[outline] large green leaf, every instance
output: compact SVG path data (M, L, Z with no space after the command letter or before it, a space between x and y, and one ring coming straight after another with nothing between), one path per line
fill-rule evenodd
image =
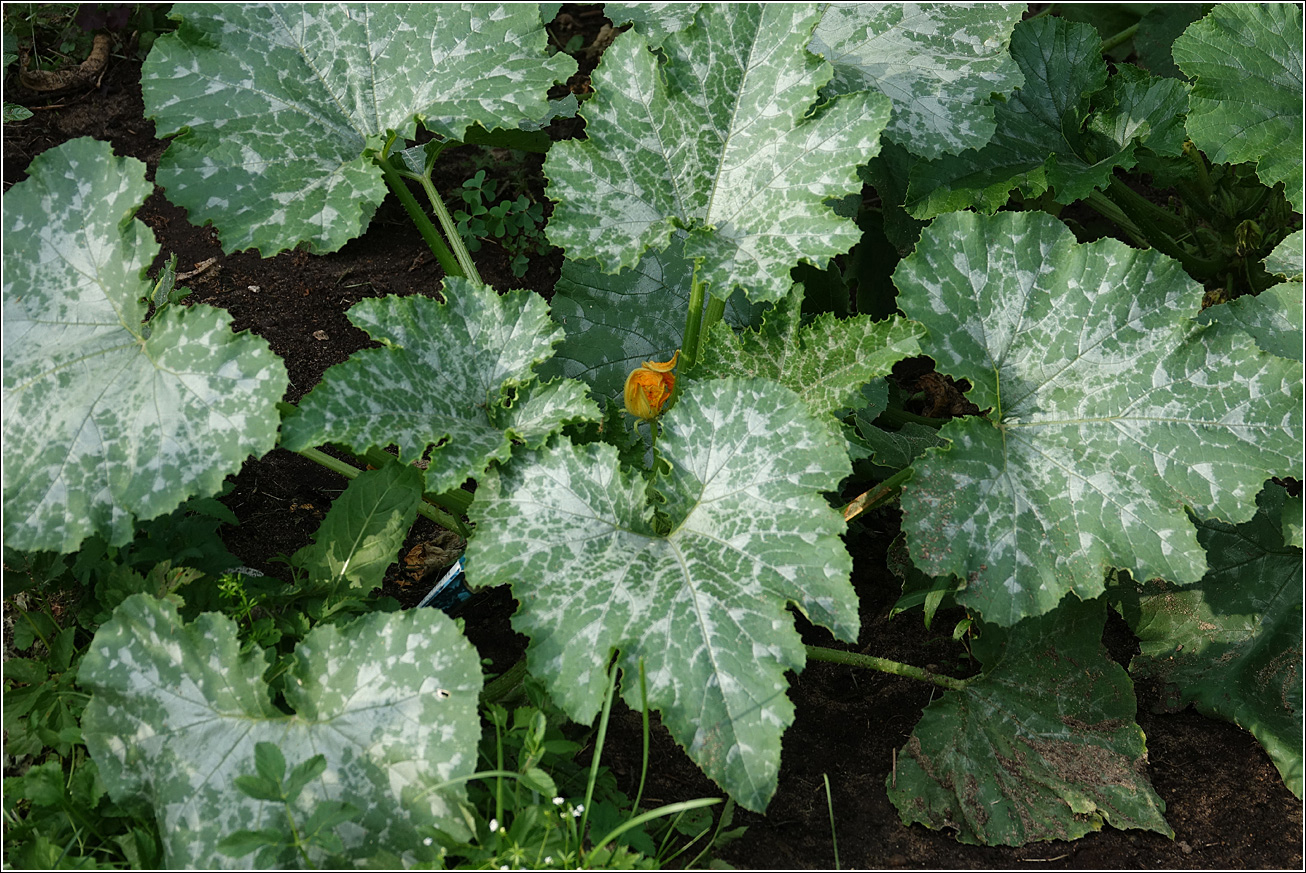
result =
M1271 475L1296 475L1302 464L1302 365L1264 353L1241 331L1193 322L1203 294L1176 263L1152 250L1140 251L1110 239L1080 246L1066 227L1043 213L1006 213L990 218L964 213L938 218L895 272L903 312L926 325L930 338L922 344L943 371L973 383L968 397L989 415L952 420L939 431L952 447L925 453L903 495L904 521L916 565L932 575L954 574L968 581L960 600L1003 625L1052 609L1070 589L1086 600L1100 595L1107 566L1126 567L1140 577L1195 582L1206 573L1206 561L1185 507L1240 523L1254 514L1254 497Z
M1252 520L1239 526L1205 518L1198 522L1198 538L1209 554L1210 570L1196 586L1179 586L1158 578L1140 583L1126 576L1111 594L1140 640L1141 653L1130 663L1131 674L1161 682L1167 695L1166 707L1175 711L1193 702L1202 712L1234 722L1250 731L1263 745L1295 796L1303 796L1302 590L1303 559L1301 549L1285 546L1280 520L1286 495L1282 487L1270 484L1259 498L1260 510Z
M995 109L996 132L988 146L913 166L906 207L918 219L971 206L992 213L1006 203L1013 188L1032 198L1052 188L1057 202L1068 204L1107 184L1115 169L1133 167L1139 144L1161 153L1176 153L1182 141L1182 117L1188 104L1185 86L1177 80L1156 78L1124 64L1109 85L1099 37L1094 27L1050 17L1020 22L1013 33L1011 51L1024 76L1025 85Z
M279 710L262 675L269 661L262 649L242 650L233 621L216 613L203 613L193 624L182 624L172 604L133 594L98 631L79 671L78 682L92 694L81 723L88 747L111 796L119 803L144 802L153 808L164 844L165 866L175 869L244 865L215 852L216 843L229 834L285 822L280 807L249 798L233 786L234 777L251 772L256 742L272 742L294 763L321 753L328 765L320 780L308 784L295 807L302 822L319 801L345 801L363 809L361 827L340 827L347 857L360 861L386 849L411 864L422 837L419 828L435 827L455 835L467 833L461 816L462 786L442 787L442 783L473 773L480 730L476 705L482 683L478 656L449 619L435 609L368 615L343 627L321 626L310 632L298 646L283 692L294 716ZM244 863L265 866L268 860L251 854Z
M793 719L784 672L802 670L806 654L784 605L791 601L842 639L857 638L857 602L848 579L852 564L839 538L844 522L821 496L851 470L845 453L795 394L770 381L730 379L695 383L664 417L659 451L671 469L657 484L664 497L656 519L644 479L619 467L616 448L599 442L578 447L566 441L519 457L483 477L471 513L479 528L467 551L467 578L476 585L510 584L521 607L512 624L531 639L526 658L532 674L547 681L551 697L579 722L591 721L604 695L606 662L618 648L625 699L640 707L639 663L647 670L648 702L698 765L748 809L762 810L776 789L781 734Z
M172 202L187 209L195 223L211 220L219 227L226 250L256 248L266 255L307 242L311 250L330 252L362 233L387 191L379 169L365 153L390 131L411 139L418 119L429 131L460 140L470 126L517 128L519 122L548 116L548 87L575 72L575 62L565 54L546 55L547 38L534 4L371 4L189 4L173 9L179 30L157 40L143 68L142 85L147 114L153 116L160 136L181 132L161 160L157 178Z
M1187 129L1194 142L1215 162L1257 162L1257 176L1269 187L1283 181L1287 198L1297 210L1303 209L1303 63L1303 13L1299 4L1251 4L1221 3L1177 38L1172 49L1175 62L1187 75L1196 77Z
M276 406L288 383L285 367L259 336L231 333L226 313L203 305L167 307L145 324L150 286L144 274L159 249L149 229L131 217L153 189L139 160L113 157L110 145L83 137L43 153L32 161L29 177L5 193L3 222L4 539L7 547L72 552L88 535L99 534L116 546L131 540L134 523L167 513L195 494L209 496L252 454L262 454L274 446L279 418Z
M1254 296L1244 296L1210 307L1202 312L1199 321L1206 323L1214 321L1228 324L1240 328L1252 336L1261 348L1275 355L1303 362L1303 286L1301 281L1276 285Z
M314 582L322 583L334 593L348 587L366 594L382 584L386 570L393 564L415 519L424 489L424 477L418 468L392 461L380 469L361 472L333 502L312 543L297 552L291 561L307 572Z
M1174 836L1163 816L1165 805L1147 780L1144 735L1135 721L1136 707L1132 684L1123 668L1111 661L1101 643L1106 611L1102 600L1086 603L1069 600L1047 615L1026 619L1008 630L984 625L971 650L985 668L981 676L930 704L898 759L887 792L905 822L955 829L961 842L995 845L1022 845L1033 841L1072 840L1100 829L1104 822L1120 828L1140 828Z
M431 448L426 488L437 493L454 488L483 471L491 460L506 460L514 437L537 446L568 421L598 419L597 405L585 395L584 385L568 380L539 385L531 368L547 359L562 334L550 319L544 299L527 291L510 291L501 296L492 289L452 277L445 282L446 305L422 296L373 298L361 301L349 310L350 319L384 347L357 352L348 360L332 367L283 424L282 445L295 451L332 441L361 453L372 447L398 446L401 459L412 460Z
M920 354L919 340L924 328L898 316L876 323L868 315L842 319L825 312L808 325L801 324L802 286L798 286L766 315L760 329L736 334L723 321L715 325L700 365L709 375L771 378L796 392L817 416L860 404L862 385L888 374L897 361Z
M828 89L837 94L867 89L881 92L893 100L893 116L884 134L916 154L931 158L987 145L995 129L991 95L1006 95L1024 82L1008 51L1012 30L1025 9L1019 4L982 4L974 5L875 3L828 3L809 48L833 64L836 74Z
M1244 296L1204 309L1199 320L1224 322L1241 328L1251 335L1263 349L1277 355L1303 362L1303 268L1304 264L1303 245L1306 241L1306 232L1297 231L1283 240L1265 260L1265 267L1268 272L1282 276L1287 280L1254 296Z
M549 237L573 258L597 260L605 272L636 266L647 249L664 250L678 227L687 230L684 257L702 263L700 277L723 300L741 286L754 301L777 300L790 289L789 269L802 260L822 267L830 257L850 249L861 236L853 220L838 217L823 201L861 190L855 168L875 155L890 108L883 96L859 92L813 107L833 69L805 49L820 16L818 7L778 4L703 6L693 25L662 40L663 63L637 31L623 34L607 49L593 79L596 95L585 104L586 140L558 143L545 160L551 197L559 201L549 224Z
M635 267L611 275L586 262L565 261L550 306L555 320L561 324L566 334L553 356L538 369L544 379L556 375L585 381L597 398L620 401L627 374L647 360L667 361L681 345L694 265L683 257L683 241L678 235L663 252L649 251ZM736 293L727 303L723 318L727 324L740 327L752 324L761 306L749 304L742 293Z

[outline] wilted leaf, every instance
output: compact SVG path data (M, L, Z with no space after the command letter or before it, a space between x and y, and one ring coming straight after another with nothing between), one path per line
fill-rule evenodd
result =
M1084 604L1072 598L1047 615L1027 619L1007 630L986 625L972 643L972 651L986 669L959 691L949 691L929 706L898 759L887 788L905 823L920 823L934 829L954 828L961 842L991 845L1021 845L1035 841L1076 839L1109 824L1121 828L1140 828L1174 836L1163 816L1165 805L1147 780L1144 734L1135 722L1136 708L1132 685L1123 668L1111 661L1101 643L1106 608L1101 599Z

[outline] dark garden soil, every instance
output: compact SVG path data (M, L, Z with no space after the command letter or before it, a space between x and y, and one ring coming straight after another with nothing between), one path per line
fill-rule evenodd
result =
M1302 865L1302 803L1293 797L1256 741L1240 728L1187 711L1156 715L1157 689L1139 685L1139 721L1148 738L1150 773L1177 837L1107 829L1072 843L1042 843L1014 849L961 846L950 833L904 826L885 795L896 749L903 746L934 691L923 683L837 665L813 663L792 684L797 719L785 735L779 789L765 815L736 814L747 834L721 851L720 859L739 868L834 868L835 858L823 778L828 775L841 866L864 868L1298 868ZM229 311L233 330L250 330L265 338L289 368L288 402L296 402L319 381L325 369L370 343L346 318L346 309L363 298L394 294L438 296L442 273L399 204L387 199L364 235L330 256L287 253L264 259L253 253L223 254L212 229L194 226L156 190L137 215L156 232L163 254L177 253L180 272L202 270L184 283L195 291L187 302L209 304ZM116 153L142 159L152 175L165 146L143 115L139 62L118 51L97 88L64 95L35 106L33 119L3 126L4 191L23 178L32 157L73 137L89 136L110 142ZM279 450L245 464L225 501L241 522L223 531L228 547L248 565L276 575L270 559L305 545L345 480L296 455ZM855 521L846 539L855 559L854 582L862 603L862 636L854 650L958 675L969 674L964 648L949 636L957 615L940 614L927 632L918 613L886 618L898 592L883 557L899 526L896 511L884 509ZM463 611L468 635L497 670L505 669L521 657L525 642L508 625L515 604L505 589L477 593ZM654 733L648 804L721 795L660 726ZM540 157L468 148L445 153L437 185L445 193L483 166L491 175L513 173L539 196L543 188ZM562 253L535 259L522 280L511 276L508 255L491 242L475 256L484 278L497 289L525 287L551 297ZM604 759L633 796L641 759L639 717L617 703ZM1107 628L1107 647L1124 664L1138 648L1124 623L1113 621ZM395 581L378 593L413 606L430 585ZM571 9L575 31L592 44L602 23L596 12ZM807 642L835 645L824 631L803 626ZM431 524L420 518L409 544L431 535Z

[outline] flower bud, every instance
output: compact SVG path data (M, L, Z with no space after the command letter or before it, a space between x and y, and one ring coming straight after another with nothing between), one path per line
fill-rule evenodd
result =
M645 420L653 420L662 412L674 389L676 377L673 370L678 360L678 350L668 362L647 361L640 367L630 373L625 383L624 396L626 410L631 414Z

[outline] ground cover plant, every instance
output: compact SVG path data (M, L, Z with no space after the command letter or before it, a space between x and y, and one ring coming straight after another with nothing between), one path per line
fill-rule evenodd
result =
M626 824L548 817L557 780L538 765L551 719L590 725L618 692L635 711L654 712L690 757L739 807L762 812L776 791L792 676L813 659L908 676L941 689L897 758L887 790L902 817L989 846L1075 838L1107 825L1172 833L1149 776L1132 681L1159 677L1177 700L1248 728L1301 797L1301 499L1301 402L1301 15L1298 7L1219 6L1148 55L1152 71L1103 59L1112 47L1091 24L1007 8L746 5L662 8L608 4L607 17L628 28L604 52L585 103L547 97L576 62L550 52L536 7L180 7L141 71L147 113L171 140L154 180L196 222L211 220L226 250L334 252L364 231L388 191L397 194L448 278L430 295L370 297L349 312L376 345L335 366L292 406L285 367L258 335L232 332L222 311L187 303L173 271L145 279L159 248L133 214L152 190L142 164L86 138L46 151L5 198L5 551L41 610L23 612L30 657L6 662L7 751L42 760L6 788L12 851L35 867L98 850L133 865L404 863L628 864L662 856L640 831L637 799ZM486 768L529 794L474 793L482 681L475 651L447 616L372 598L419 513L463 537L469 584L511 589L535 697L518 769ZM459 141L547 149L548 240L566 253L553 299L484 285L458 218L432 182L442 156ZM852 644L861 626L847 545L851 521L895 501L902 506L902 610L965 609L958 628L979 671L963 676L802 642L794 613ZM223 478L277 445L349 477L309 545L284 558L281 579L239 577L216 536ZM887 378L898 363L923 354L963 386L970 415L915 414ZM845 282L875 221L892 249L893 279L862 276L851 299ZM1143 644L1128 673L1101 646L1109 609L1124 617ZM69 625L52 595L70 577L87 593ZM1177 192L1169 209L1128 185L1133 170ZM552 143L542 126L580 111L585 136ZM1096 213L1126 239L1090 238L1084 216ZM602 841L629 832L622 855Z

